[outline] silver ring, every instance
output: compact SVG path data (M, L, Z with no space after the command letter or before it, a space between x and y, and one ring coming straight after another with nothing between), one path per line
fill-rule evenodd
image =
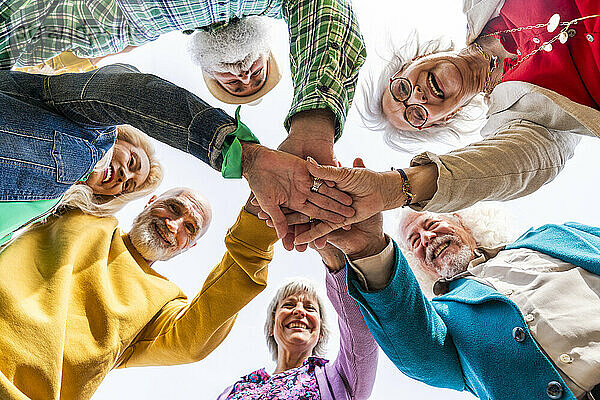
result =
M313 192L317 193L322 184L323 184L323 180L319 178L315 177L313 177L313 183L310 189L311 192Z

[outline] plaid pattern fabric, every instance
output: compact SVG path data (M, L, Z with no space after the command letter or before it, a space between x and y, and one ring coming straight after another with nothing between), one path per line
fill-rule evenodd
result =
M176 30L193 29L227 21L235 17L259 15L286 19L289 27L291 68L294 84L294 101L284 124L288 129L291 116L300 111L321 108L330 108L337 117L336 139L341 135L343 124L353 98L359 69L364 62L366 53L363 41L349 3L344 0L142 0L0 0L0 69L40 64L65 50L70 50L79 57L88 58L117 53L129 46L136 46L157 39L161 34Z

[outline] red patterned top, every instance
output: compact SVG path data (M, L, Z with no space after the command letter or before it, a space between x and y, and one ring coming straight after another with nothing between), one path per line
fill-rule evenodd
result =
M517 67L511 70L517 60L506 60L505 65L505 74L502 81L525 81L552 90L578 103L600 110L600 18L592 18L571 26L569 30L569 38L564 45L555 40L552 51L547 52L543 50L523 62ZM546 23L554 13L559 13L562 22L589 15L600 14L600 0L506 0L499 16L489 21L482 33L485 34L514 28ZM535 50L544 42L549 40L559 33L561 25L550 34L545 27L499 35L501 42L505 49L521 58Z

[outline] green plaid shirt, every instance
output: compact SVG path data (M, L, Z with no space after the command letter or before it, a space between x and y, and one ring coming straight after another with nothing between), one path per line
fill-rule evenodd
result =
M0 69L38 64L66 50L70 50L78 56L88 58L117 53L129 45L137 46L156 39L162 34L176 30L192 29L251 15L258 15L287 19L289 29L291 70L295 87L292 106L284 124L288 129L290 117L299 111L322 108L330 108L337 116L336 139L340 136L345 118L353 98L359 70L366 55L364 44L350 5L343 0L93 0L4 0L0 2Z

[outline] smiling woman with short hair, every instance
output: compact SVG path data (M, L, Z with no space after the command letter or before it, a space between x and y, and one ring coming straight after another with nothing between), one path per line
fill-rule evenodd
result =
M334 270L329 269L326 275L327 294L337 313L340 332L340 349L337 357L332 363L322 357L331 330L326 317L325 301L312 281L301 278L292 279L278 290L267 309L267 319L265 325L265 333L268 347L276 363L276 367L272 375L262 368L243 377L219 395L218 400L291 399L319 400L368 399L374 383L377 361L377 347L354 300L350 298L346 288L346 269L340 266Z

